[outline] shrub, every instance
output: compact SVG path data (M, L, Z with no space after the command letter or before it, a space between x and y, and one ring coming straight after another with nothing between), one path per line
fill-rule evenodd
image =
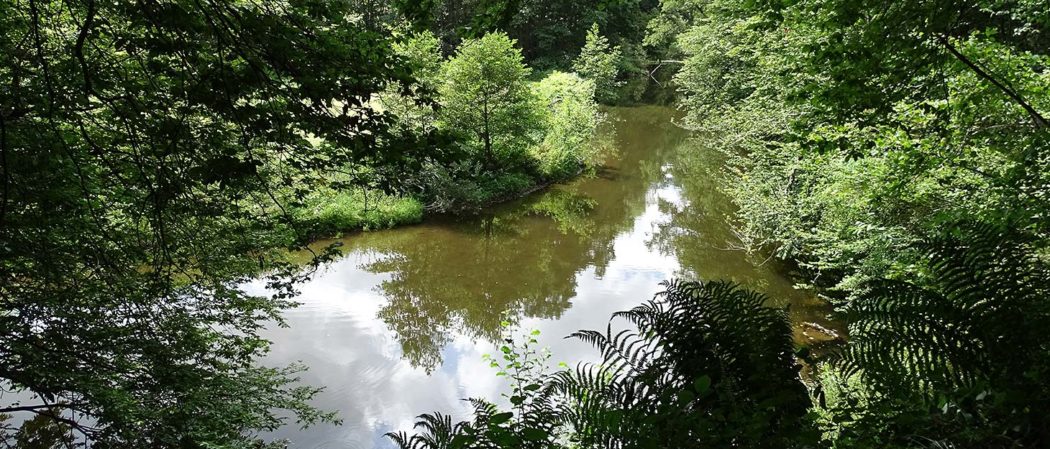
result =
M545 133L543 140L537 145L530 149L530 154L535 160L541 176L550 179L560 179L576 174L583 166L597 163L600 155L591 141L602 118L594 99L595 83L574 74L554 71L540 81L532 84L532 89L543 104L544 110L542 123Z

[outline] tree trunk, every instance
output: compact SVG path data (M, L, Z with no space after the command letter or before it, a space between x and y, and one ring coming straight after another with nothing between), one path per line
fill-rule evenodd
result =
M486 166L489 170L495 170L495 160L492 148L489 111L488 99L486 98L483 102L483 131L482 136L484 147Z

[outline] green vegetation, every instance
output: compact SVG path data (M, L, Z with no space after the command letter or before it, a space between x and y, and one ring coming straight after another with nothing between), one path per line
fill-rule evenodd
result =
M698 392L679 385L661 397L651 382L645 389L629 382L664 379L645 375L644 357L616 351L661 344L666 337L659 332L647 333L634 347L612 335L582 334L595 341L606 362L597 370L533 375L525 385L516 379L509 413L482 403L473 421L443 427L430 423L440 433L397 437L405 447L655 447L756 445L762 447L1042 447L1050 444L1045 418L1048 348L1042 330L1048 317L1048 201L1050 197L1049 55L1050 16L1032 1L894 3L829 0L772 3L735 0L665 0L648 22L647 57L631 59L622 41L615 47L592 27L575 67L583 76L595 78L599 98L609 102L616 83L614 55L650 67L672 66L686 125L702 146L723 152L725 181L721 187L739 207L731 213L744 248L797 262L803 278L834 302L851 335L846 347L816 356L804 347L798 356L813 364L814 376L805 383L815 401L791 412L786 429L762 420L762 413L746 412L779 440L750 433L748 423L731 421L758 392L735 395L731 406L705 409L719 418L718 425L697 431L705 416L691 408ZM685 344L703 347L703 331L731 332L694 315L679 321L677 314L704 307L692 304L664 312L676 335L691 335ZM743 348L728 359L753 360L776 353L767 348ZM696 164L686 160L675 172L688 177L690 166L706 166L712 156L698 152ZM669 378L688 383L696 374L676 371L688 362L673 362ZM643 397L653 391L663 409L647 409ZM512 368L524 350L503 349ZM687 442L644 440L689 434ZM702 363L708 372L724 372L717 360ZM722 318L754 312L705 311ZM770 333L769 338L788 344L788 335ZM565 383L574 376L594 382ZM634 422L630 410L644 410Z
M619 46L611 47L608 39L601 35L597 24L594 24L588 32L586 38L586 42L579 55L573 64L573 68L582 76L594 81L596 85L597 99L602 102L611 103L617 99L617 88L623 84L619 79L622 54Z
M475 38L496 31L502 31L521 44L526 62L542 70L558 69L568 70L585 42L587 31L594 23L608 32L613 43L633 47L632 54L641 53L641 44L646 28L646 22L657 5L656 1L634 0L510 0L430 0L419 2L405 0L381 7L398 10L419 30L428 30L452 47L462 39Z
M633 326L621 331L581 331L572 335L596 347L603 361L547 373L546 357L537 353L533 335L520 345L508 338L493 366L512 381L508 411L477 398L473 420L457 423L442 415L421 415L418 434L389 434L401 448L731 447L740 445L775 448L1044 447L1050 440L1046 432L1050 358L1041 333L1050 322L1046 298L1050 290L1050 273L1046 264L1025 257L1031 237L1009 231L963 225L954 236L925 243L930 257L925 267L938 284L924 287L893 280L872 281L866 294L849 308L851 342L817 366L817 380L803 381L796 357L813 360L805 347L796 352L786 313L764 306L768 299L728 282L671 282L656 298L632 310L615 314Z
M799 261L817 283L842 300L866 280L883 277L918 278L916 242L938 235L946 224L968 219L1033 231L1045 242L1050 155L1047 130L1039 111L1049 110L1046 43L1048 17L1024 2L948 3L893 5L830 1L803 2L766 8L743 1L692 1L708 13L692 17L676 43L687 59L676 77L688 115L686 122L709 146L723 150L728 157L726 190L739 206L739 231L753 249L772 247L778 256Z
M672 86L698 150L666 173L683 178L718 159L726 182L716 186L682 183L683 190L722 190L737 207L726 211L698 201L653 235L652 248L688 242L688 223L729 215L744 249L795 263L801 281L829 299L848 331L848 343L818 351L794 347L785 313L764 307L765 298L728 282L670 282L665 294L620 315L634 330L577 333L601 352L603 363L548 373L545 354L510 340L492 364L513 381L510 412L479 399L474 419L456 425L447 416L423 415L424 434L393 436L404 447L625 447L1050 448L1050 302L1050 8L1041 0L898 2L863 0L466 0L307 2L240 0L109 3L92 0L0 0L0 357L0 384L31 399L0 405L0 419L31 414L19 429L0 427L2 445L217 448L279 447L256 436L284 425L332 422L335 415L309 405L319 389L298 385L300 367L259 366L270 345L259 333L295 304L296 286L338 253L333 244L297 265L289 255L319 236L417 223L425 212L468 213L575 176L602 161L605 146L594 138L604 118L599 106L665 98ZM431 369L441 361L440 347L464 315L490 324L512 307L534 307L530 316L557 317L575 296L573 280L536 284L535 272L575 273L587 265L600 273L612 258L614 240L645 200L624 197L609 223L588 219L595 203L567 189L528 204L511 220L548 215L567 236L536 255L471 239L455 250L424 245L368 268L403 273L380 286L391 301L378 313L391 327L417 329L400 343L411 363ZM494 265L519 285L503 286L483 275ZM243 286L262 277L269 293L252 296ZM463 298L496 292L504 296L481 305ZM494 325L468 329L472 335L496 338ZM665 168L631 159L634 169L660 172ZM575 237L591 234L599 244L585 247ZM483 232L504 231L494 217ZM419 293L444 280L439 294Z
M1031 255L1033 236L1013 230L1003 230L985 225L965 225L921 245L927 255L921 266L931 281L927 286L898 280L882 280L868 284L866 291L843 310L849 323L850 343L833 362L832 376L861 378L868 393L841 389L840 382L828 382L838 395L826 408L827 422L843 447L902 446L916 436L951 443L959 447L1041 447L1050 443L1050 421L1044 411L1050 403L1050 357L1044 333L1050 321L1047 299L1050 292L1050 272L1046 263ZM867 415L874 423L850 418Z
M0 183L0 373L5 389L24 392L25 402L0 405L0 413L26 413L43 416L96 447L249 447L259 432L293 422L305 425L332 418L307 403L318 390L293 384L301 367L271 368L255 364L270 345L257 331L290 305L294 282L304 275L282 263L279 249L305 244L310 233L288 212L329 178L328 171L348 160L368 160L384 168L394 154L385 144L394 140L388 126L363 102L387 84L407 79L408 72L395 58L388 41L352 25L344 3L226 2L123 3L36 1L0 3ZM249 295L237 286L262 272L268 274L273 295ZM402 146L398 154L412 154L414 147Z
M542 105L539 118L546 132L542 139L532 146L529 151L539 173L545 179L564 179L579 173L584 167L593 167L602 160L601 145L593 138L597 128L603 117L595 102L595 87L594 83L575 74L554 71L537 83L533 83L532 88Z
M512 381L511 409L506 412L483 400L473 400L477 408L473 420L456 424L441 415L422 415L424 433L390 435L401 448L436 449L452 448L671 447L730 447L746 443L750 447L802 447L816 440L808 410L811 398L799 378L799 368L793 353L790 325L784 313L762 306L763 297L724 282L700 283L671 282L658 297L632 310L614 314L633 326L623 330L582 331L572 335L598 349L603 361L597 365L586 364L547 373L545 359L532 348L537 341L531 335L522 345L509 338L491 365Z
M565 72L534 79L514 41L498 31L455 42L455 51L430 34L404 32L399 12L373 2L304 3L223 1L205 4L179 1L128 5L93 2L0 2L0 82L6 89L0 99L0 179L0 374L5 388L23 393L29 402L0 406L0 414L29 413L34 433L49 433L55 424L100 447L243 447L257 443L256 434L293 421L307 426L334 416L307 405L317 389L294 385L301 367L271 368L256 365L270 344L258 335L264 323L280 323L280 311L294 305L295 286L336 253L334 248L317 252L305 266L290 263L285 256L319 236L419 222L425 209L462 212L574 175L598 160L591 138L600 120L592 83ZM260 275L268 279L269 296L248 295L239 286Z
M593 139L601 117L596 105L594 83L569 73L553 72L537 81L514 42L506 34L494 33L462 41L454 54L442 59L437 38L428 31L407 36L395 49L418 70L413 92L433 91L433 105L421 104L416 98L394 91L380 96L381 107L399 115L398 128L414 132L431 132L447 137L447 144L422 163L422 167L411 182L413 193L431 210L441 212L476 211L484 206L515 197L538 186L569 178L600 162L599 146Z
M420 1L398 0L393 2L363 1L359 3L360 14L388 27L409 28L416 32L428 32L436 38L445 54L451 53L464 41L497 32L505 33L520 45L525 63L543 72L554 70L571 71L587 41L594 42L593 27L601 28L610 48L619 48L618 75L615 80L602 77L592 79L599 85L599 99L605 104L632 104L656 97L651 91L663 89L673 71L652 72L661 58L653 58L653 51L659 49L645 43L647 24L659 10L659 2L652 0L431 0ZM614 94L605 90L606 84L619 87Z
M424 205L414 198L388 195L379 192L364 190L356 190L349 192L319 190L308 198L303 208L297 211L298 217L315 235L328 237L350 230L370 230L390 228L397 226L418 223L423 219Z
M518 169L525 164L525 151L533 142L537 119L534 97L526 82L530 72L523 62L520 52L506 35L488 34L481 38L465 41L443 67L439 76L443 81L438 88L441 105L439 126L460 137L461 146L471 159L479 161L487 171L493 171L501 168Z

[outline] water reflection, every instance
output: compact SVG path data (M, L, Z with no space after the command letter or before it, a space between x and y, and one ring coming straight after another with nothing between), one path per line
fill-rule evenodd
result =
M292 447L388 447L381 433L410 427L415 414L436 410L462 417L468 409L459 399L475 396L497 399L503 386L480 356L491 351L504 319L542 331L541 344L551 347L555 361L570 362L594 356L586 346L562 337L578 329L603 327L612 312L634 306L659 290L658 281L675 276L735 279L791 303L805 316L814 315L811 296L794 290L773 264L756 267L744 254L725 250L732 238L722 220L731 210L710 176L695 174L709 154L691 146L685 133L672 125L673 110L648 107L611 110L607 132L618 152L594 177L577 180L471 220L431 220L420 226L351 236L343 241L346 255L302 288L302 306L285 314L289 327L267 331L275 344L265 363L279 365L301 360L311 368L302 381L328 387L315 405L339 412L345 424L300 431L289 426L273 436L292 440Z
M836 326L827 319L830 307L810 292L796 289L791 279L784 275L788 270L782 262L762 254L745 252L727 224L732 219L735 208L722 192L720 171L724 160L723 154L715 149L703 147L694 141L686 141L679 146L671 163L665 167L665 177L671 179L679 194L674 200L662 200L658 202L662 219L656 222L657 231L649 242L651 249L676 256L683 269L675 276L693 279L723 279L730 280L767 294L775 306L787 307L794 323L817 323L826 328ZM796 326L797 341L807 341L803 326Z

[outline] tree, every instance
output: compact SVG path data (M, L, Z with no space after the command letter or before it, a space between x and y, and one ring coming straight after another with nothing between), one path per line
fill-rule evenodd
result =
M583 167L595 165L600 162L600 154L596 145L593 141L598 124L603 118L594 99L595 95L595 86L592 81L581 78L575 74L554 71L540 81L533 84L532 89L545 106L542 116L545 134L541 142L529 150L531 155L537 162L538 170L543 177L549 179L563 179L577 174Z
M586 32L591 24L597 23L605 29L608 37L617 43L640 42L644 38L646 21L658 2L649 0L402 0L396 0L394 5L417 31L425 29L432 31L448 46L456 45L461 39L480 37L487 33L503 31L517 41L527 62L539 70L569 70L573 59L584 44Z
M772 247L780 257L794 259L835 296L846 302L865 281L885 277L916 278L923 275L914 269L922 254L913 245L938 233L942 225L969 217L996 224L1009 223L1047 236L1046 194L1050 193L1050 135L1040 123L1047 109L1046 44L1049 29L1045 10L1022 1L884 3L826 0L785 4L731 0L695 0L705 14L678 14L686 6L676 1L668 21L691 20L687 31L678 36L678 46L684 53L684 66L675 79L687 117L682 121L712 148L719 148L727 155L725 189L738 206L737 229L750 248Z
M397 118L396 126L400 132L415 134L421 136L433 132L436 113L433 101L428 101L435 93L443 60L440 50L440 42L434 34L428 31L409 34L393 44L394 51L412 71L413 81L409 86L391 85L379 96L382 107Z
M537 118L537 102L526 81L530 72L514 42L503 33L492 33L479 38L464 41L452 58L446 62L442 70L443 82L438 89L441 106L441 123L443 127L464 136L469 153L479 155L488 170L493 171L524 163L525 150L533 143Z
M601 35L596 22L587 33L586 42L579 55L573 64L574 70L582 76L594 82L596 86L595 91L596 99L603 103L613 103L618 97L617 88L624 84L618 80L622 55L619 46L611 47L608 39Z
M388 153L382 146L396 139L387 132L387 119L373 112L367 101L389 82L409 83L385 38L355 26L346 2L216 1L121 2L28 0L0 2L0 170L0 377L6 385L35 395L34 401L0 406L0 412L30 412L57 421L100 447L214 447L246 444L257 431L276 428L290 418L306 424L328 417L306 404L316 389L291 387L297 368L266 368L254 363L269 345L257 332L268 321L280 322L280 310L290 306L294 283L307 275L282 263L280 248L299 247L310 236L288 211L315 186L326 182L328 169L350 162L377 164L400 161L410 148ZM245 294L240 284L267 275L274 294L265 297Z

